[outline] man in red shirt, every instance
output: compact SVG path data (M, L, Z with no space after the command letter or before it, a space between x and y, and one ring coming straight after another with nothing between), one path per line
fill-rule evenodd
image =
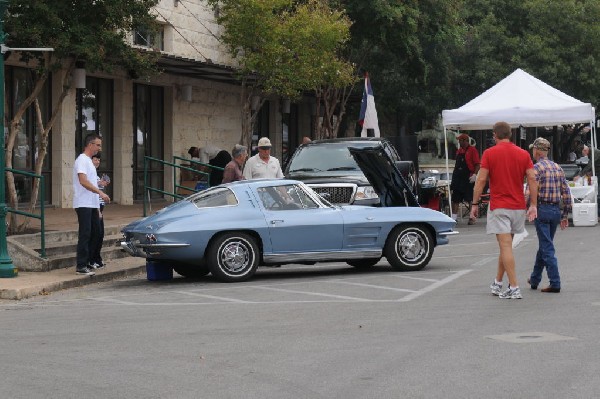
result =
M532 222L537 216L537 206L538 190L533 163L528 152L518 147L510 141L512 132L509 124L505 122L497 122L493 128L494 138L496 145L484 151L481 162L481 167L475 185L470 216L475 219L478 215L478 206L483 189L489 177L490 201L490 209L488 213L486 230L488 234L495 234L498 242L500 251L496 278L490 287L493 294L503 299L518 299L522 298L516 276L514 255L512 249L512 242L513 234L524 232L525 216ZM529 185L530 193L530 207L527 209L523 185L525 177ZM502 282L505 271L508 278L509 285L507 290L502 291Z
M459 206L463 202L471 203L474 187L475 179L480 167L480 162L478 150L469 144L470 136L463 133L458 136L459 147L456 153L455 165L452 176L451 188L452 192L452 218L456 220ZM470 217L468 225L473 225L476 219Z

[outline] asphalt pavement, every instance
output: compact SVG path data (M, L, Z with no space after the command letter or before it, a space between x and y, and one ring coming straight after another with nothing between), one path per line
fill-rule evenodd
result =
M558 295L531 290L525 285L538 246L533 225L527 225L530 234L514 251L524 299L506 301L490 294L489 285L495 274L498 251L494 236L485 235L483 222L469 227L464 220L458 224L459 235L452 237L449 245L437 247L430 264L420 272L394 273L384 259L370 271L360 271L341 263L261 268L251 281L233 284L219 283L209 276L194 281L179 277L166 281L148 281L143 273L111 281L55 292L18 301L0 300L0 323L2 327L0 374L0 391L3 397L18 398L44 397L77 398L311 398L478 398L496 396L532 398L594 398L598 396L600 301L597 286L600 279L598 235L600 227L574 227L558 232L555 239L563 289Z

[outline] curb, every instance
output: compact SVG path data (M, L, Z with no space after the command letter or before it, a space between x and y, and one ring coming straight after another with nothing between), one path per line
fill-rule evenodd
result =
M61 290L83 286L96 283L104 282L126 277L138 275L146 270L146 265L141 265L121 269L108 271L92 276L74 276L71 278L55 281L43 282L17 288L8 288L0 289L0 299L19 300L39 295L44 295Z

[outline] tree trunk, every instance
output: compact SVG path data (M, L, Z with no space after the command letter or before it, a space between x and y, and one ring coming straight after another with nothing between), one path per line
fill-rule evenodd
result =
M261 97L259 103L255 105L257 110L253 110L253 101L255 96L257 96L255 89L247 85L245 80L243 80L242 85L241 97L242 109L241 107L242 115L241 114L242 122L242 132L240 140L240 144L246 146L248 149L248 154L250 154L252 150L251 146L252 144L252 137L259 112L266 101L266 98Z
M48 141L51 130L56 120L64 99L71 89L71 86L64 83L63 81L63 90L60 95L55 107L52 112L51 117L44 128L43 119L38 99L36 98L34 102L36 113L38 130L41 134L38 152L34 169L34 174L41 175L46 154L47 154ZM36 178L33 182L30 204L28 212L33 213L36 206L41 180ZM26 230L30 220L30 218L25 218L24 222L18 227L18 232L22 232ZM43 197L41 201L45 201ZM64 75L69 76L70 74Z
M6 168L13 168L13 154L14 146L18 132L22 124L22 119L24 114L27 109L38 97L44 85L48 78L48 68L44 68L45 72L38 76L35 82L34 87L30 95L21 104L10 122L9 129L9 133L6 144ZM13 209L18 209L18 197L13 173L7 171L6 175L8 202L9 206ZM69 86L64 83L70 76L75 64L73 59L68 66L63 83L63 91L52 114L51 123L53 124L59 110L66 95L65 91L68 92ZM8 233L14 233L20 230L18 225L17 214L10 212L9 225ZM43 165L44 157L39 153L36 162L36 171L38 162L40 162L39 171ZM32 192L31 202L35 203L37 195L35 197ZM51 59L47 59L48 66ZM49 122L48 127L53 127Z
M44 84L47 80L48 74L42 74L37 80L31 93L20 106L17 110L13 118L10 122L9 129L9 133L6 144L6 168L13 168L13 151L17 135L22 125L22 119L26 110L38 96ZM13 173L7 171L6 177L8 200L9 206L13 209L18 209L18 197ZM17 229L17 215L11 211L9 221L9 233L15 233ZM4 108L8 110L10 108Z
M341 123L346 111L346 106L355 85L341 89L330 87L326 87L315 90L315 94L316 98L315 102L317 111L314 122L314 129L317 139L330 138L335 138L338 136ZM323 104L324 111L321 124L320 119L321 104Z

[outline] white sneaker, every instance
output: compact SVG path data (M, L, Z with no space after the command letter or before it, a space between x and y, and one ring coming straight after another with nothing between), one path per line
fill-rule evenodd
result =
M509 287L506 291L502 292L499 296L499 298L504 299L522 299L522 295L520 289L521 288L514 288L514 289Z
M501 294L502 290L502 284L498 284L494 281L490 286L491 292L493 295L498 296Z

